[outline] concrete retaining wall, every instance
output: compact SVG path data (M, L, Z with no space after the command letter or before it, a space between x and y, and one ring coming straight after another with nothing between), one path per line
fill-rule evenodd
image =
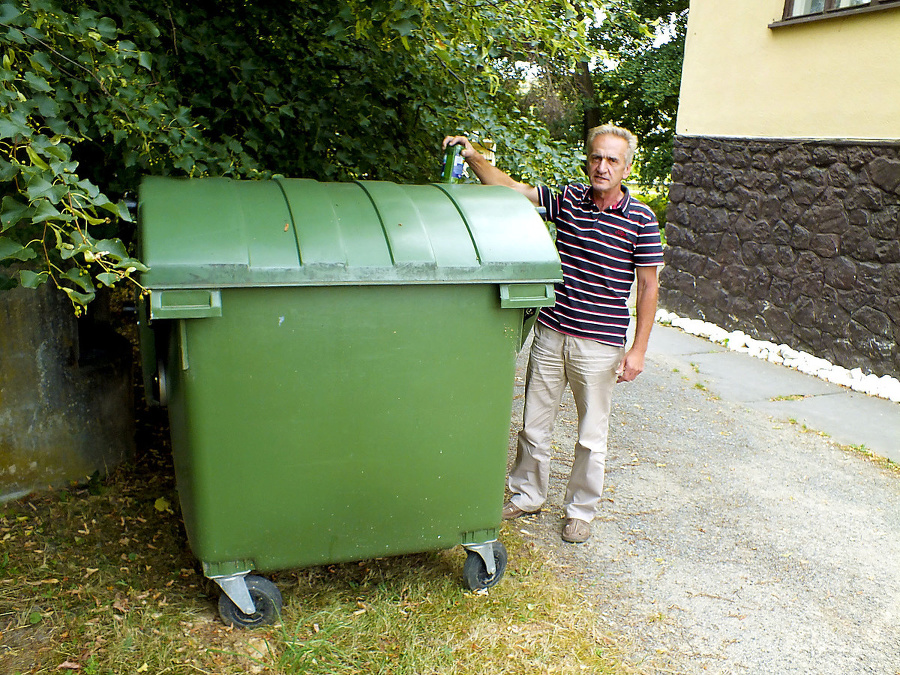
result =
M48 285L36 290L19 288L0 293L0 502L33 491L85 480L96 472L103 474L134 455L134 418L130 347L125 340L100 324L77 322L67 296Z

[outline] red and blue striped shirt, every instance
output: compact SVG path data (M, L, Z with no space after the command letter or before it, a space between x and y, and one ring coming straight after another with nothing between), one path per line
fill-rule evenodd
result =
M635 266L662 266L663 258L658 222L652 210L636 199L622 186L624 196L616 205L601 212L593 200L590 185L574 184L563 187L558 193L545 186L538 188L540 206L546 209L545 218L554 223L556 230L556 244L562 266L564 281L556 286L556 305L540 309L538 321L558 332L619 347L624 346L630 317L627 302L635 276Z

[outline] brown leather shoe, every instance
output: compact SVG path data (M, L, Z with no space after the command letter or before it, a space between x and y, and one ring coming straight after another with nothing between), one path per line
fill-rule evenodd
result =
M566 522L561 535L563 540L570 543L583 543L589 539L591 535L591 525L586 521L575 518L568 518Z
M524 516L539 513L540 509L531 512L523 510L518 507L510 500L503 508L502 513L502 520L512 520Z

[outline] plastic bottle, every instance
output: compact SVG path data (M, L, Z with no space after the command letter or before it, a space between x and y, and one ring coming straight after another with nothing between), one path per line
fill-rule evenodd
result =
M444 159L443 174L443 182L448 183L458 183L462 178L465 161L461 154L463 147L462 145L451 145L446 148Z

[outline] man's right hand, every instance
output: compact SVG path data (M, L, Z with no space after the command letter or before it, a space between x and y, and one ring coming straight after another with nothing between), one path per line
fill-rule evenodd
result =
M537 206L539 201L537 188L516 181L486 160L484 156L476 150L466 136L447 136L443 139L442 146L443 150L452 145L463 145L461 154L470 168L484 185L502 185L512 188L524 195Z
M456 145L462 145L463 149L461 152L462 157L467 159L477 154L477 151L466 136L448 136L443 139L442 145L442 149L445 149L449 146Z

